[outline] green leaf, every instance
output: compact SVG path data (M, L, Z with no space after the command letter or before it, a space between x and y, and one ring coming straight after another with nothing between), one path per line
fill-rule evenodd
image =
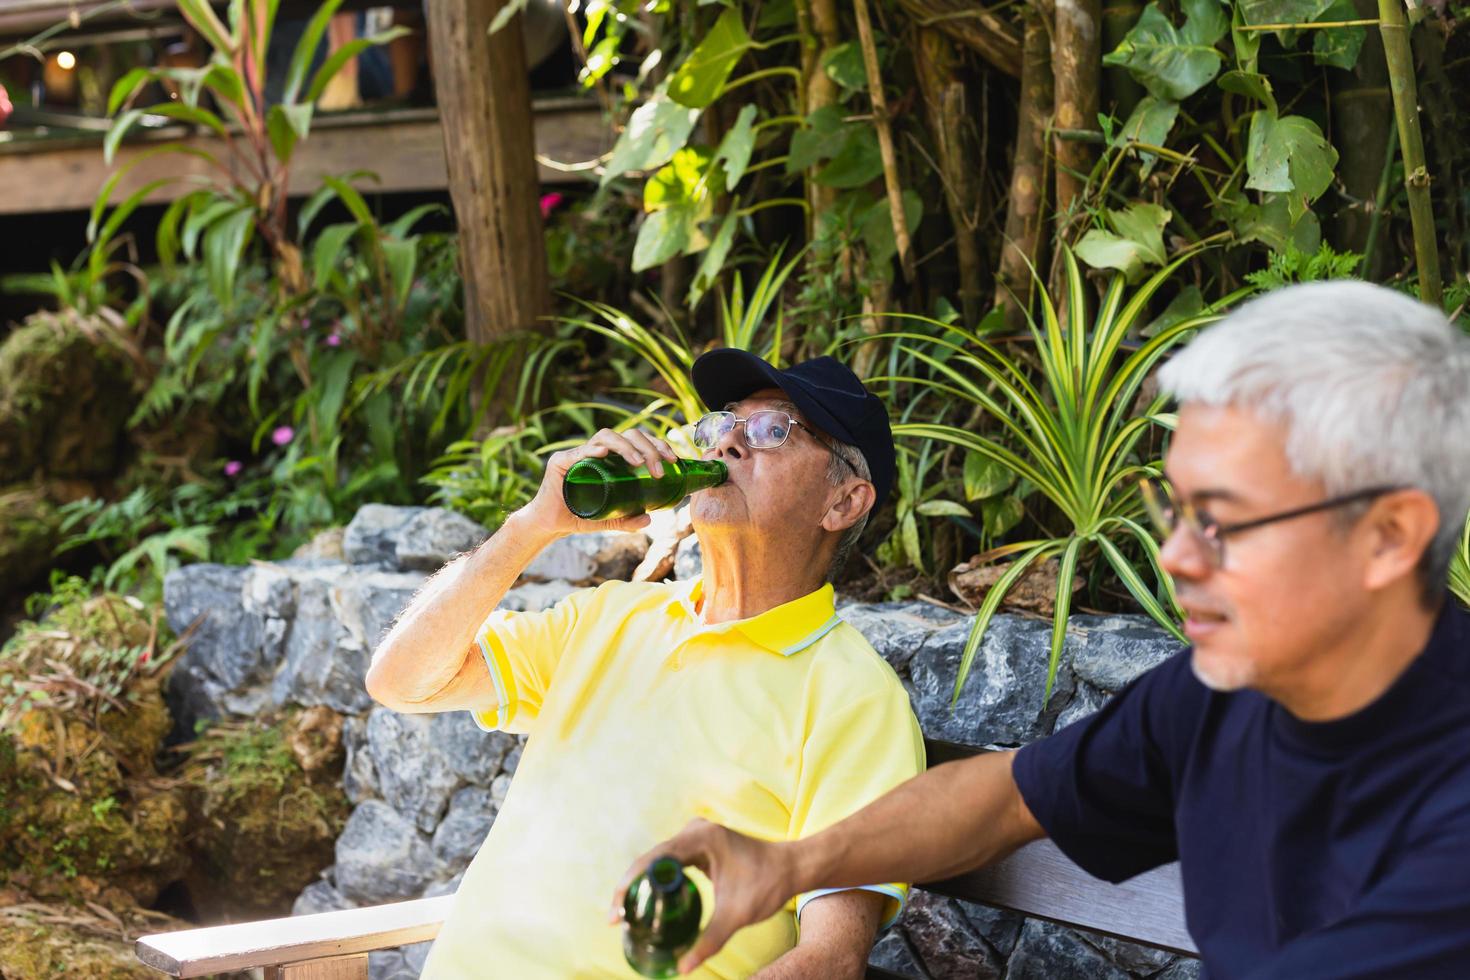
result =
M324 288L336 267L340 255L346 244L357 231L359 226L353 222L326 226L317 237L313 250L313 283L318 290Z
M920 515L930 517L954 516L967 518L971 516L970 510L957 502L945 500L930 500L917 505L915 511Z
M1238 6L1247 25L1279 24L1306 24L1320 19L1322 14L1332 6L1334 0L1238 0ZM1277 36L1285 48L1290 46L1286 41L1296 32L1278 31ZM1354 12L1348 19L1356 19L1358 15Z
M412 32L408 28L396 27L368 38L359 38L345 44L330 55L316 72L305 100L309 102L316 102L321 96L330 82L348 62L370 48L388 43L401 37L409 36Z
M1202 312L1205 306L1203 294L1197 285L1189 284L1182 289L1158 317L1141 329L1140 336L1151 337L1177 323L1195 316Z
M987 534L994 538L1000 537L1018 525L1025 515L1024 508L1020 500L1012 496L1006 496L986 500L981 503L982 522Z
M503 29L517 13L521 12L526 8L528 0L509 0L497 13L488 30L488 34L494 34Z
M399 239L387 238L380 243L392 285L397 310L402 310L407 301L414 278L417 254L417 241L413 239Z
M1141 99L1112 141L1112 146L1121 147L1131 141L1163 147L1178 115L1179 106L1177 102L1162 100L1148 94ZM1156 154L1140 151L1141 168L1140 175L1146 177L1157 160Z
M696 306L706 291L717 281L733 243L735 232L738 226L738 201L735 201L721 223L720 227L704 255L699 268L691 283L687 299L687 303L691 309Z
M899 527L901 544L905 555L912 566L922 572L926 571L924 564L917 525L913 513L903 514Z
M111 90L106 111L107 116L114 116L120 107L142 87L153 78L153 73L149 68L138 67L130 70L115 82Z
M669 80L668 95L675 101L692 109L701 109L711 104L723 93L724 86L735 66L750 48L752 41L745 29L739 11L732 7L726 9L700 43Z
M652 175L644 185L644 210L650 212L677 205L690 205L697 209L711 199L708 175L713 157L707 149L700 147L684 147L677 151L670 162Z
M690 242L691 226L694 222L693 209L687 205L675 205L648 214L640 228L634 246L632 268L633 272L640 272L657 265L683 252Z
M1270 80L1262 74L1235 70L1221 74L1217 84L1222 90L1246 96L1264 105L1274 114L1278 108Z
M867 89L866 70L861 49L857 42L849 41L830 49L824 53L820 61L820 67L832 80L842 87L851 91L862 91Z
M327 0L317 10L308 23L294 48L284 86L282 101L287 105L296 103L313 61L322 44L323 38L331 18L343 0Z
M1219 0L1183 0L1182 6L1186 17L1184 28L1176 28L1155 2L1150 4L1116 49L1104 57L1104 64L1124 68L1155 97L1167 101L1181 101L1196 92L1216 76L1224 57L1214 46L1229 28L1229 21Z
M178 9L191 24L217 51L228 54L233 54L237 41L215 14L207 0L178 0Z
M1319 197L1331 184L1338 153L1325 138L1316 123L1302 116L1278 117L1271 110L1259 110L1252 115L1246 162L1249 177L1246 187L1262 191L1293 192L1289 200L1293 218L1299 218L1307 203Z
M323 183L332 189L358 222L365 225L374 225L375 223L371 210L360 193L344 179L332 176L324 176Z
M963 485L966 499L972 502L994 497L1002 493L1011 486L1015 479L1014 473L1000 462L976 452L966 452L963 467Z
M1129 282L1136 281L1148 265L1164 265L1167 259L1162 236L1163 229L1172 216L1170 211L1151 203L1137 203L1122 211L1107 209L1106 213L1113 228L1112 232L1094 228L1088 231L1075 249L1077 256L1095 268L1113 268L1122 271Z
M714 160L723 163L725 176L725 189L732 192L743 176L753 152L755 136L753 126L758 111L755 104L747 104L742 109L735 123L724 135L714 155Z
M849 126L847 138L840 149L826 166L815 175L813 180L820 185L841 189L855 188L871 182L883 173L883 164L876 134L871 127L864 125Z
M267 128L273 151L282 164L289 164L298 140L305 137L309 131L314 106L310 103L292 105L278 104L271 107L267 115Z
M632 113L610 156L600 183L605 185L614 178L632 171L645 171L655 169L669 162L677 151L684 146L700 114L700 110L688 108L657 92L651 99Z
M810 114L806 120L806 125L792 135L786 170L787 175L795 174L837 154L847 141L849 126L843 122L841 110L835 106L826 106Z
M1356 65L1367 36L1366 28L1362 26L1317 29L1313 31L1313 56L1316 64L1348 70L1352 70ZM1358 14L1352 0L1337 0L1321 16L1322 20L1330 22L1357 20Z
M893 227L890 205L885 195L865 209L859 220L859 233L868 252L871 266L880 266L890 261L898 252ZM902 194L907 230L912 234L917 228L923 213L922 199L916 191L909 189Z
M1298 215L1293 215L1285 194L1263 194L1261 204L1251 204L1241 195L1222 198L1221 207L1223 216L1240 243L1261 242L1274 251L1283 252L1290 246L1304 252L1316 252L1321 241L1320 224L1312 211L1308 210Z
M241 204L237 200L206 197L199 198L185 223L181 240L184 256L193 257L200 235L216 222L240 208Z
M234 301L233 288L238 268L253 231L255 215L252 208L240 206L237 210L214 223L204 235L202 247L208 279L222 307L231 308Z

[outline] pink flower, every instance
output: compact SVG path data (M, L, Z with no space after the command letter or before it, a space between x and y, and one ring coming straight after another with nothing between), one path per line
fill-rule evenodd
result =
M290 442L294 436L294 430L289 426L280 426L273 431L271 437L273 443L278 446L284 446Z
M243 469L243 463L238 460L232 460L227 462L224 468L224 474L228 477L232 478L238 475Z
M338 347L341 343L341 337L335 331L327 336L325 341L328 346L333 347Z
M554 192L546 194L541 197L539 202L541 214L544 220L549 218L552 213L564 200L564 195Z

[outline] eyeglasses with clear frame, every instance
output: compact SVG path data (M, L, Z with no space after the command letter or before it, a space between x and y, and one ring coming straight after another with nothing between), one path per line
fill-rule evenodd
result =
M742 418L729 411L710 412L701 417L691 427L691 439L696 448L702 451L714 449L722 438L737 426L744 426L744 442L751 449L777 449L786 443L793 428L802 428L819 444L856 473L856 468L831 445L813 431L811 427L781 410L759 410L750 413L748 417Z
M1268 525L1374 498L1404 488L1389 485L1366 488L1315 503L1243 522L1224 524L1185 500L1181 501L1167 481L1147 478L1138 481L1146 512L1157 531L1167 540L1181 525L1210 558L1213 569L1221 569L1225 561L1225 541L1229 536Z

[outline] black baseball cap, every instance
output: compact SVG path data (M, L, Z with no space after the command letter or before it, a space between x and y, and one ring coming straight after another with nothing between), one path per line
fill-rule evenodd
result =
M778 387L800 410L809 422L833 437L860 449L868 465L875 492L874 512L885 502L892 485L896 468L895 449L886 408L880 399L867 390L857 376L846 366L830 356L817 357L780 370L758 356L737 348L718 348L701 355L693 364L691 375L696 391L709 409L719 410L760 390Z

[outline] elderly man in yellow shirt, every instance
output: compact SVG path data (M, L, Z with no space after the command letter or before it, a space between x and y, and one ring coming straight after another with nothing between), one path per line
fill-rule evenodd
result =
M702 578L676 583L604 583L537 613L494 612L507 589L541 549L567 533L646 527L647 516L595 523L573 517L561 499L562 476L577 459L614 453L657 474L675 454L667 443L643 431L601 431L586 445L552 455L537 495L481 547L438 572L380 643L367 676L367 690L381 703L400 712L471 711L481 727L530 735L513 784L485 842L467 872L423 974L427 978L634 978L606 916L605 898L632 859L697 816L773 841L807 837L852 813L924 769L922 738L901 682L858 632L835 615L831 577L894 482L895 456L886 409L845 366L825 356L781 370L744 351L719 348L695 361L691 378L710 411L693 428L702 456L727 463L729 481L693 497L691 513L705 562ZM708 978L861 977L877 929L897 916L908 893L901 882L803 894L771 918L744 930L696 974ZM719 898L697 874L707 914Z

